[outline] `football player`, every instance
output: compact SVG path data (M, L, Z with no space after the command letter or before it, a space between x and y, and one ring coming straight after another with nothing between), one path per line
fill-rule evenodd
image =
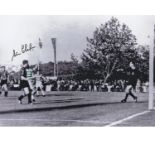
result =
M24 91L24 94L19 97L18 99L20 104L22 104L22 99L26 96L28 96L28 104L30 104L34 102L35 100L33 94L34 89L33 82L33 69L31 69L29 65L28 60L23 60L23 67L21 69L21 76L20 85L21 89L25 90Z
M3 90L4 92L4 96L7 97L8 95L8 90L9 76L8 72L6 70L5 66L2 66L0 69L1 69L0 74L0 86L1 90L0 88L0 94L1 94Z
M137 70L133 62L130 62L128 71L127 72L128 78L126 87L125 91L126 93L125 98L120 102L124 103L127 102L128 96L130 96L135 100L133 101L137 102L137 98L138 99L136 95L134 95L133 91L136 87L137 82L138 78L137 77L138 75Z

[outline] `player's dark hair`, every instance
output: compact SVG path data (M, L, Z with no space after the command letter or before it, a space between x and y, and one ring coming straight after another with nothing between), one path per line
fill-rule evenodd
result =
M28 64L28 60L23 60L23 65Z

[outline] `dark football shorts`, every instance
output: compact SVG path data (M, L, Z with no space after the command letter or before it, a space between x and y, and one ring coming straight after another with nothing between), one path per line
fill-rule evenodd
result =
M20 85L21 90L22 89L28 87L29 89L29 83L27 81L21 80Z
M7 80L1 80L1 81L0 85L3 86L5 84L7 84Z

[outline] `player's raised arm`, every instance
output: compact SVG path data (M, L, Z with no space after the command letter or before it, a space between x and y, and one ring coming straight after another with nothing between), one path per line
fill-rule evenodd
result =
M34 65L36 66L33 68L32 67L33 72L39 71L38 70L38 65Z

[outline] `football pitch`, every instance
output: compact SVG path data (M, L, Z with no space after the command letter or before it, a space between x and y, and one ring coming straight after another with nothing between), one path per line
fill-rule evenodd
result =
M155 111L148 111L148 93L137 93L138 99L138 103L136 103L129 97L129 102L125 103L120 102L123 97L124 97L124 93L114 92L109 93L107 92L75 92L69 91L71 92L48 92L46 97L36 97L36 102L32 105L27 104L27 98L24 99L22 105L18 103L17 97L23 93L19 91L10 91L7 98L0 96L0 126L101 126L105 127L114 126L155 126Z

